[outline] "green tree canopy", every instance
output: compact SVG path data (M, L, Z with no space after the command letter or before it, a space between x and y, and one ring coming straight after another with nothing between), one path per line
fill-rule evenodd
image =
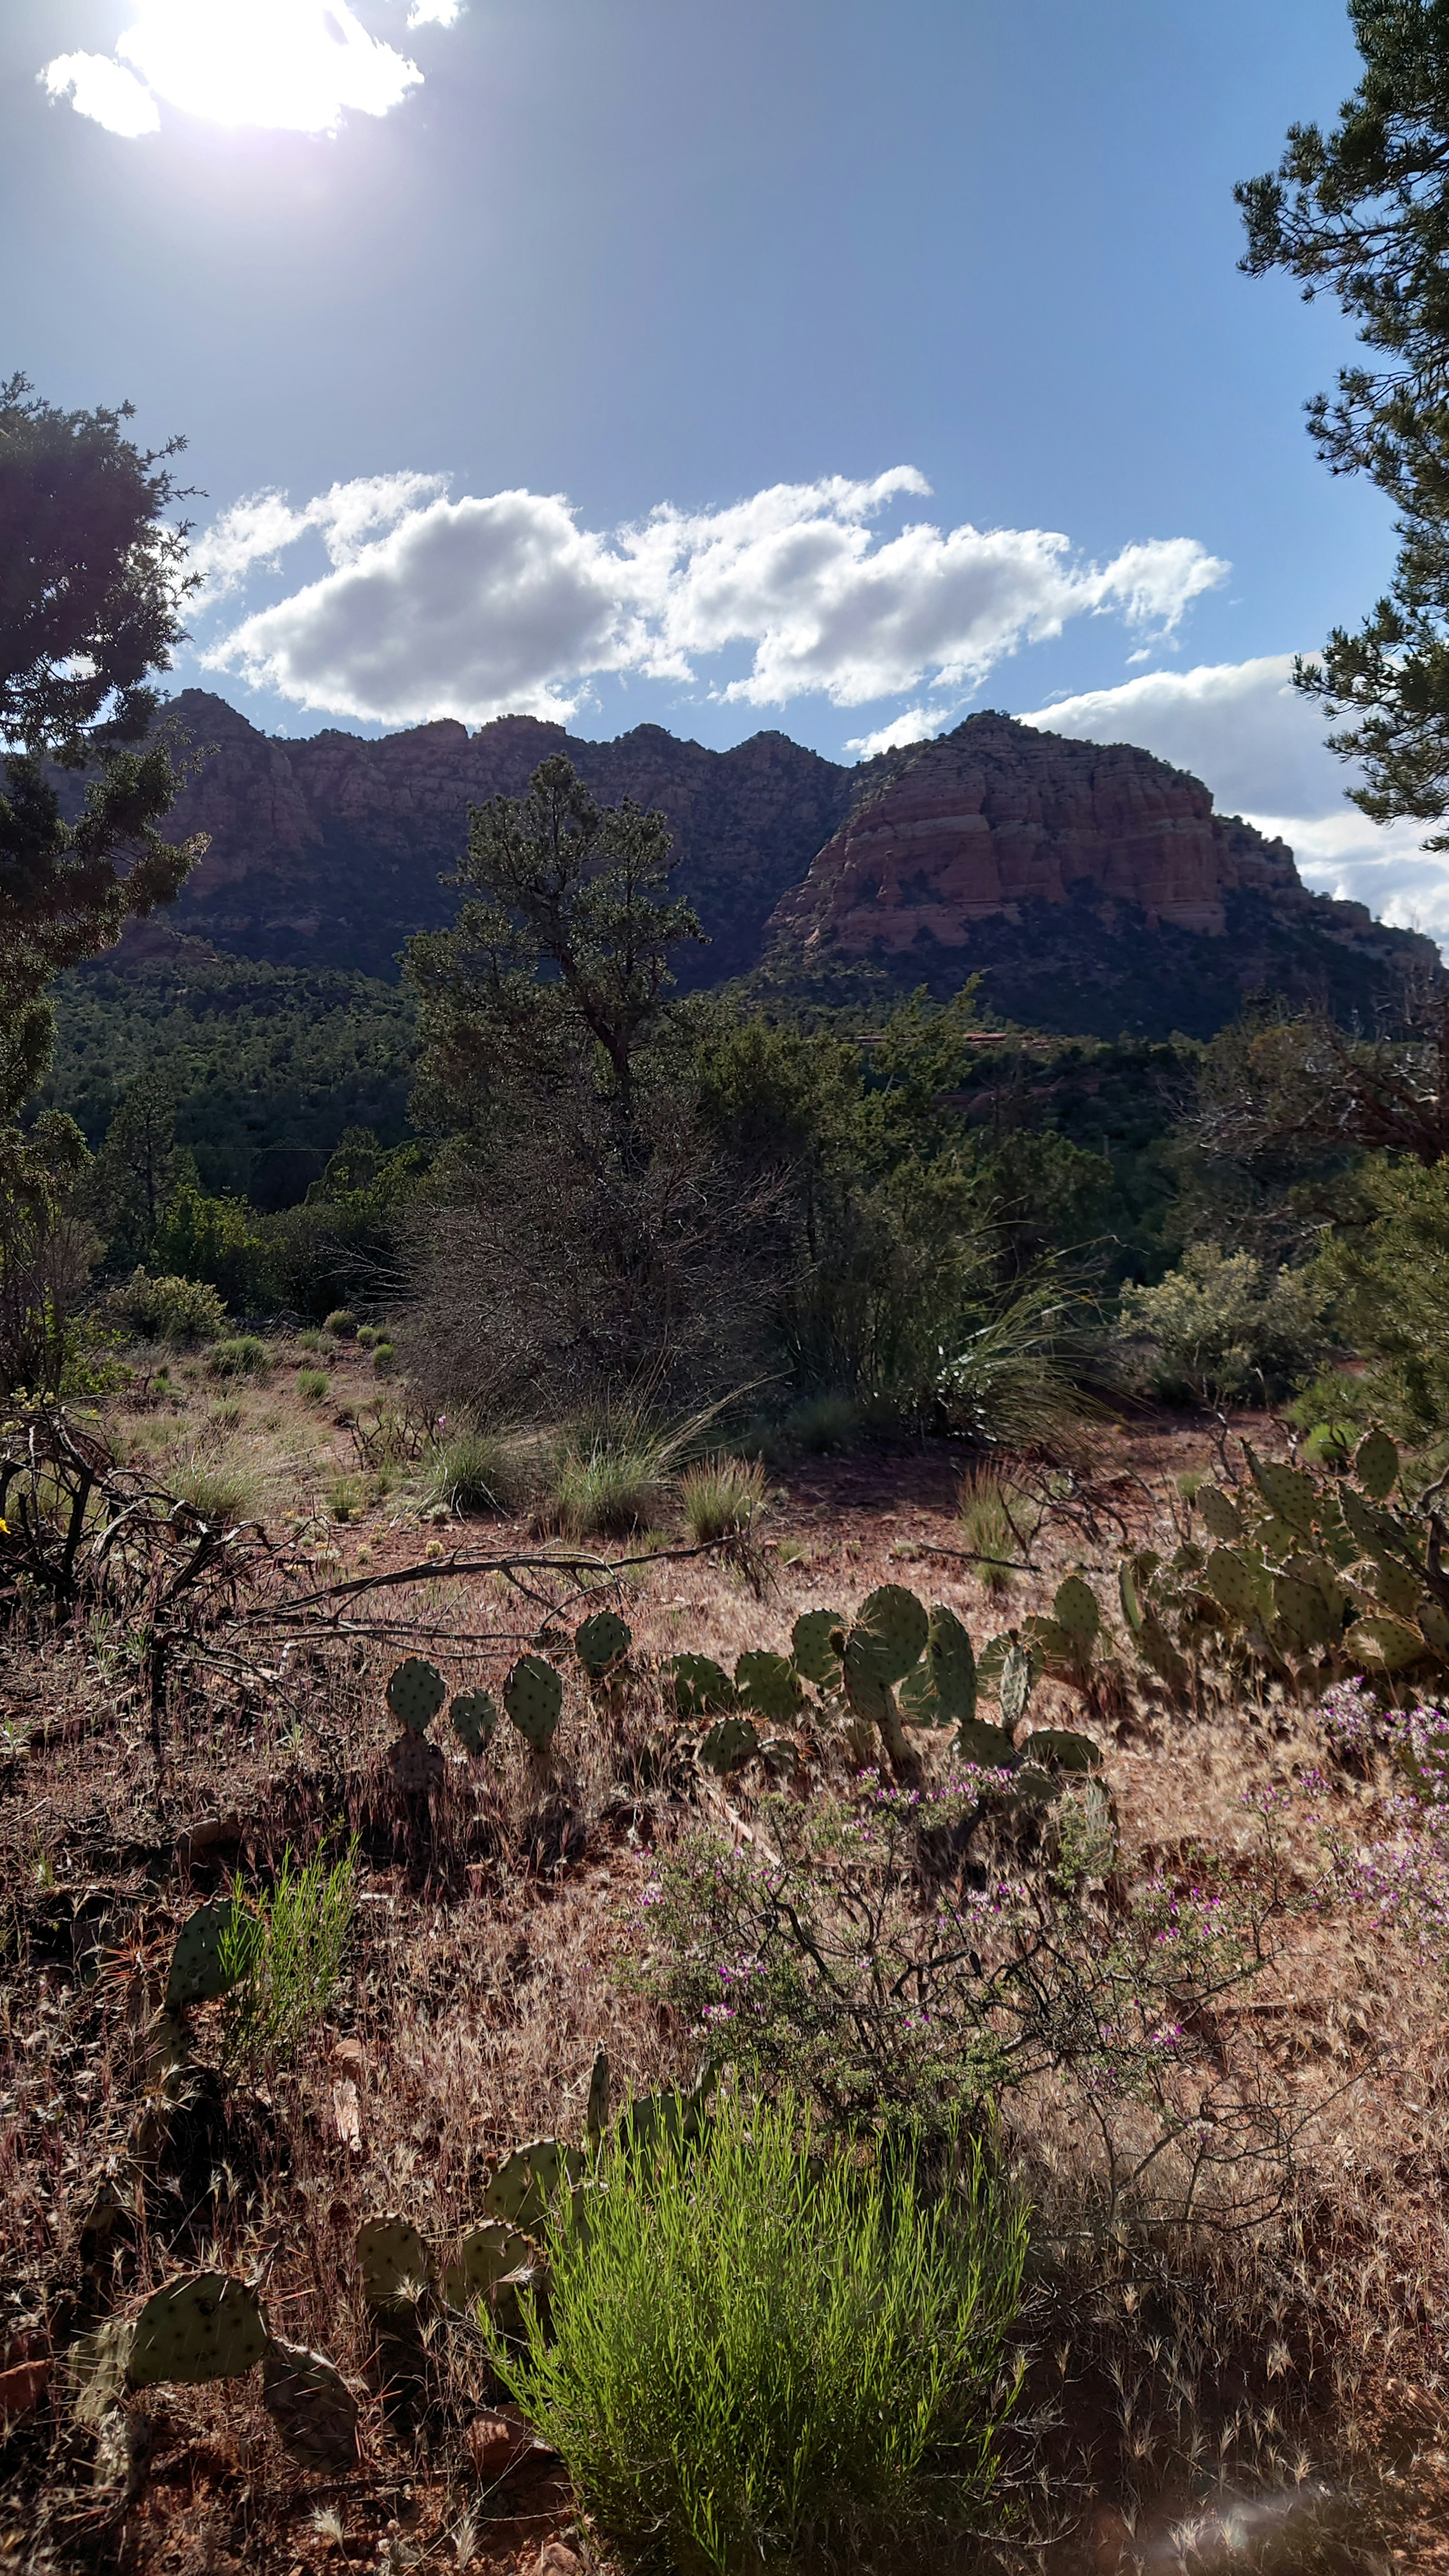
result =
M1294 125L1280 167L1235 189L1248 232L1243 268L1254 276L1280 268L1300 280L1306 299L1331 291L1354 323L1370 361L1341 369L1335 390L1309 402L1309 425L1321 456L1334 473L1366 472L1399 508L1399 555L1390 588L1357 632L1334 628L1321 662L1299 662L1294 678L1330 715L1354 720L1329 738L1335 750L1364 761L1367 784L1349 793L1370 817L1439 820L1449 808L1449 0L1349 0L1349 12L1364 65L1364 78L1327 135L1316 125Z
M127 923L173 898L205 842L168 846L157 830L181 783L167 749L143 742L157 705L147 677L169 667L191 578L185 571L185 527L163 517L180 495L166 462L181 445L143 452L122 433L129 409L66 413L34 397L25 377L0 384L0 998L0 1116L13 1114L46 1070L52 1040L46 989L57 972L111 945ZM77 820L66 821L46 761L74 767L100 762Z

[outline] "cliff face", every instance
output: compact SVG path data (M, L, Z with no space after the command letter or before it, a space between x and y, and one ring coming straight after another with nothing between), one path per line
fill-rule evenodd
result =
M441 721L373 742L333 730L297 742L268 739L216 696L192 690L171 701L171 711L205 759L167 821L169 837L208 832L212 846L158 935L190 934L255 958L343 965L385 975L407 935L451 920L457 899L437 885L466 845L468 807L501 793L521 795L540 760L561 749L605 804L628 798L666 813L681 849L678 888L695 903L712 941L687 961L693 980L715 982L755 964L768 914L784 891L797 882L848 806L857 776L770 732L720 754L647 725L609 743L588 743L528 717L504 717L471 735L460 722ZM156 944L142 931L131 945Z
M1136 748L1062 740L996 715L976 715L943 739L845 770L771 732L721 754L644 725L612 742L590 743L527 717L504 717L475 733L443 721L373 742L333 730L297 742L268 739L217 697L190 691L171 703L202 761L167 825L174 836L207 831L212 848L172 911L129 936L129 953L166 952L180 933L259 960L388 974L406 937L452 919L457 898L438 884L465 846L469 803L522 792L541 758L564 749L599 798L662 808L677 835L679 889L694 902L711 940L679 961L689 982L714 983L757 970L766 985L838 999L888 996L923 983L943 997L980 969L991 1006L1039 1026L1085 1032L1215 1030L1255 987L1369 1014L1409 969L1440 971L1431 942L1374 924L1363 907L1309 894L1286 846L1214 812L1207 787Z

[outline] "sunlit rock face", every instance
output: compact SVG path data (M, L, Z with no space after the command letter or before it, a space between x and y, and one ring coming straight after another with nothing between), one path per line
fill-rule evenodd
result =
M854 808L773 917L772 933L842 955L899 954L926 936L948 947L968 947L973 925L995 915L1019 922L1024 904L1066 904L1075 889L1137 907L1146 922L1221 937L1227 926L1224 897L1246 889L1300 914L1310 902L1286 845L1214 815L1208 788L1138 748L1064 739L985 713L911 754Z
M845 769L771 731L720 753L648 725L598 744L529 717L506 716L474 732L446 719L373 741L332 729L298 741L266 737L218 697L187 691L170 711L191 737L195 767L167 830L210 834L210 849L175 907L129 935L124 954L166 954L180 935L260 960L394 975L407 936L452 920L458 895L443 883L466 845L469 807L501 793L521 795L541 759L564 750L601 801L661 808L676 838L678 889L696 905L710 944L680 952L680 983L699 986L754 974L767 994L887 1008L892 995L923 985L939 999L979 970L986 1004L1035 1026L1081 1033L1211 1034L1261 989L1362 1017L1389 1003L1406 970L1439 972L1431 942L1374 923L1364 908L1309 893L1286 846L1213 811L1208 787L1135 747L1065 740L994 714L973 717L948 736Z

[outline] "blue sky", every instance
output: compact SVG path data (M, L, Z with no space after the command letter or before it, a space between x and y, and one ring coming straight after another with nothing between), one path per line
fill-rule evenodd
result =
M1358 70L1339 0L635 0L10 0L0 27L0 197L9 243L1 359L66 404L131 397L146 438L186 432L207 593L184 669L281 733L531 708L600 736L645 719L720 745L772 724L840 759L992 705L1156 749L1205 775L1222 805L1287 830L1312 881L1449 932L1449 879L1403 828L1378 833L1342 803L1343 774L1286 684L1286 658L1371 604L1393 555L1384 503L1315 462L1300 408L1352 345L1335 309L1241 276L1232 182L1275 163L1292 118L1331 118Z

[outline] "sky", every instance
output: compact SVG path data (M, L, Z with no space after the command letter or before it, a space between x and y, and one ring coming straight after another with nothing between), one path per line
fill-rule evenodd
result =
M198 592L175 684L213 687L269 732L362 731L531 711L599 739L646 720L719 747L775 727L839 760L937 732L987 705L1084 737L1135 741L1205 778L1218 804L1289 838L1309 882L1449 938L1449 869L1408 826L1373 827L1343 798L1350 776L1288 680L1291 660L1372 607L1394 556L1388 505L1315 461L1302 407L1354 347L1336 307L1242 275L1233 182L1274 165L1290 121L1332 118L1359 71L1341 0L791 0L37 0L8 0L0 18L0 363L64 406L131 399L144 442L184 433Z

